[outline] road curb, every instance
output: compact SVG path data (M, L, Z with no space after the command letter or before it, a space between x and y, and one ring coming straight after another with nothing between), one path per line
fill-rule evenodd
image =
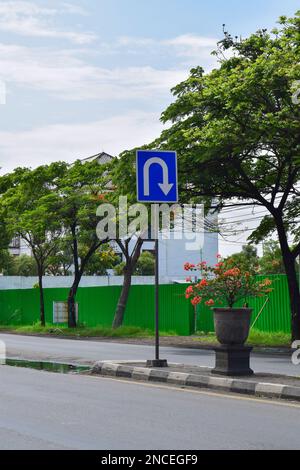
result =
M91 373L95 375L107 376L125 378L143 382L152 382L170 384L176 385L182 387L189 387L203 389L211 389L213 390L269 398L291 400L300 402L300 387L277 383L273 383L261 382L253 380L250 381L231 377L220 377L214 376L171 371L167 369L156 369L141 367L134 365L130 365L124 361L120 362L114 361L101 361L94 364ZM183 364L169 364L173 366L184 368Z

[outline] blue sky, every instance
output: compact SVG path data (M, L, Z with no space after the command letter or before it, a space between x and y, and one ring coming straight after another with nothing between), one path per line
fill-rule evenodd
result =
M57 160L72 161L79 157L83 158L103 150L114 155L125 149L151 141L161 130L159 115L172 99L169 89L188 75L191 66L202 65L208 71L214 66L215 60L210 54L216 42L222 35L222 24L226 23L228 30L234 34L245 36L261 27L273 28L280 14L292 15L300 8L298 0L254 0L247 2L236 0L209 0L132 0L8 1L0 0L0 80L5 83L7 92L6 103L0 105L0 163L2 174L18 166L35 166Z

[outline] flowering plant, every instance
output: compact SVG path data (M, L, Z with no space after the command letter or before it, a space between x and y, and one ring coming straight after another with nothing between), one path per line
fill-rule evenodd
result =
M264 296L271 292L272 281L268 279L257 281L248 271L244 271L235 265L232 259L223 260L218 254L218 262L214 267L209 267L205 261L196 265L188 263L186 263L184 267L186 271L190 272L197 271L202 271L201 279L189 286L186 290L185 297L191 300L192 305L196 306L204 300L207 306L213 306L218 303L222 305L225 301L229 308L233 308L237 302L248 297L255 296Z

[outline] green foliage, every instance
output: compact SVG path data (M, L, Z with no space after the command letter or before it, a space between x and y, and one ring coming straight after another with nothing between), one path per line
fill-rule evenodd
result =
M135 327L123 327L116 329L108 328L100 326L87 328L80 326L75 329L71 329L64 326L58 327L48 324L42 328L39 322L29 326L3 325L0 326L0 331L17 333L21 335L32 334L63 337L82 337L91 338L95 337L112 338L150 338L154 336L154 331ZM269 347L290 347L290 335L286 333L273 333L263 332L256 330L251 330L248 341L249 345L260 347L266 346ZM214 333L206 334L199 332L191 338L191 344L199 343L199 346L204 345L214 345L218 343ZM165 332L161 331L161 337L176 337L176 332Z
M144 250L141 254L137 263L135 271L135 275L144 276L152 276L154 275L155 267L155 259L152 253L145 251Z
M279 244L275 240L271 240L264 243L264 249L263 256L259 259L260 271L261 274L285 274L285 269Z
M241 252L233 254L227 258L232 260L233 264L243 271L247 271L254 274L259 272L259 258L257 254L257 249L250 245L244 245Z
M258 257L256 248L250 245L245 245L240 253L233 254L227 259L231 259L235 265L244 270L246 270L254 274L268 275L275 274L285 274L285 269L283 261L282 254L279 243L274 240L269 240L264 243L263 248L263 257Z
M77 161L72 165L67 167L65 172L59 180L56 191L60 201L60 205L57 215L61 224L64 228L64 245L69 249L68 253L63 246L61 250L67 258L71 255L75 270L84 269L86 264L89 259L102 244L97 237L96 230L98 219L96 215L97 208L101 202L101 191L105 190L106 178L106 165L101 165L96 161L86 162Z
M143 252L142 252L137 263L133 274L139 276L152 276L154 275L155 265L155 259L153 255L149 252L145 251ZM114 267L115 276L116 275L120 276L124 274L124 269L126 265L125 262L123 262Z
M11 260L9 268L5 270L3 274L9 276L22 276L26 277L33 276L37 276L38 272L36 263L34 258L25 254L15 257L11 255Z
M124 274L124 269L126 265L126 263L124 262L122 262L118 264L114 267L114 274L117 276L123 276Z
M290 348L291 342L290 334L282 332L275 332L273 333L265 332L253 329L250 333L247 344L258 347L285 347ZM217 338L214 333L205 334L207 333L198 332L195 341L205 345L214 345L218 344Z
M257 241L262 240L276 229L275 215L283 218L286 230L294 235L296 242L299 238L299 223L292 213L299 212L299 196L296 187L299 177L299 160L300 106L293 103L292 98L293 83L300 77L299 45L300 12L294 18L281 20L281 26L276 35L261 31L240 42L236 42L227 35L216 53L220 59L220 67L207 74L199 67L192 69L190 77L173 89L176 101L168 107L162 116L163 122L171 122L172 126L163 132L159 142L160 148L173 148L178 151L181 188L181 199L189 200L192 195L218 197L221 206L226 204L228 200L250 200L267 208L270 213L262 222L253 237ZM226 52L231 47L231 57L225 60ZM273 208L279 205L279 209L276 215Z
M50 324L46 324L43 328L39 322L26 326L17 326L1 325L0 330L7 331L12 331L21 334L41 334L57 336L96 337L119 338L127 338L150 337L154 336L154 332L150 330L137 327L123 326L117 329L99 326L93 327L78 326L77 328L69 328L63 325L56 327Z
M12 268L13 262L14 260L13 255L12 257L7 249L3 249L1 250L0 251L0 271L3 275L7 275L7 274Z
M18 169L13 172L10 179L12 183L2 195L0 209L1 217L5 224L6 230L11 240L15 236L20 236L31 249L37 265L38 272L44 275L47 264L48 257L55 251L57 242L61 234L61 226L57 214L59 203L53 192L53 185L57 179L65 169L65 164L61 163L56 163L40 167L35 170L22 170L21 175Z
M57 191L61 202L58 215L65 229L65 240L72 245L75 240L78 247L78 252L79 258L84 258L89 247L94 244L98 245L99 241L96 234L97 219L96 212L97 208L101 202L100 193L105 188L106 176L106 165L101 165L96 161L86 162L77 161L72 165L68 167L60 179L57 187Z
M71 274L70 269L73 263L73 257L70 242L66 237L62 235L58 241L56 251L49 256L46 271L46 275L59 276L70 276Z
M107 274L107 270L113 268L116 264L119 258L115 252L108 244L102 246L93 254L88 262L85 270L85 274L91 276L95 275L102 276Z

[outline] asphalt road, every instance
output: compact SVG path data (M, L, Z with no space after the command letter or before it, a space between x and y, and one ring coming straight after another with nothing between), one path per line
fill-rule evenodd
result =
M6 343L8 357L21 357L29 359L52 360L56 360L62 362L80 362L84 363L99 360L144 360L153 358L154 354L154 348L150 346L145 346L111 342L71 340L12 335L6 334L0 334L0 339ZM290 356L270 355L261 355L253 354L251 364L255 372L266 372L298 376L300 375L300 365L297 366L293 365ZM214 363L214 353L210 351L167 347L161 348L161 357L167 359L171 362L192 364L196 364L204 366L213 367Z
M112 450L116 449L131 450L144 449L148 450L187 449L300 449L300 406L252 399L248 398L217 395L206 392L190 391L159 386L120 381L107 378L73 375L66 375L5 366L0 366L0 450L29 449L77 449Z

